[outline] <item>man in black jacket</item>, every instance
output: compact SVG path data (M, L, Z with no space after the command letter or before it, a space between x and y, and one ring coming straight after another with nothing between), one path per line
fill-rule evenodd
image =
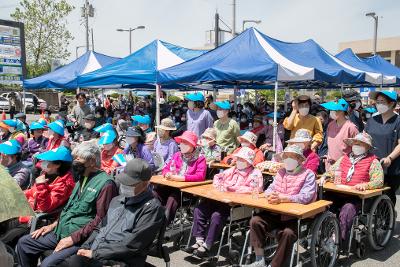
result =
M129 266L139 267L144 266L148 251L151 245L164 222L165 215L165 211L158 200L154 198L151 191L148 187L151 176L151 169L145 160L139 159L134 159L129 161L123 171L115 177L119 185L120 195L112 199L106 218L103 221L101 228L93 233L76 254L65 261L61 266L81 267L101 266L115 262L123 262Z

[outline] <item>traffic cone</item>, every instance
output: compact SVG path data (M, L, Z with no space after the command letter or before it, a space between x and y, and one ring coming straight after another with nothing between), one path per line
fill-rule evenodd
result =
M6 120L6 114L4 110L3 110L1 118L2 122L4 120Z

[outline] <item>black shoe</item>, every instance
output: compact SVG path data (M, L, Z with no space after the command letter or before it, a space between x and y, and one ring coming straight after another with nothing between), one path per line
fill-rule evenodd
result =
M199 258L203 259L205 258L209 258L209 250L204 247L200 247L199 249L193 251L193 255L194 255Z

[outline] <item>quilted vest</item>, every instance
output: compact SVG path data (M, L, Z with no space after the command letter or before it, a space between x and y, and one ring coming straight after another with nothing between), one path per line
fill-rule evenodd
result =
M275 186L275 190L280 193L288 195L295 195L299 193L303 186L306 178L311 172L314 176L314 174L311 170L307 169L304 169L300 171L301 172L295 174L291 174L287 173L284 169L281 169L275 177L274 180Z
M341 184L346 185L353 186L357 184L369 182L370 181L369 170L372 163L375 158L376 160L376 155L370 154L355 164L355 169L351 179L348 183L346 179L348 172L352 165L349 156L345 153L342 160L340 165L341 173Z
M55 233L59 239L69 236L95 218L97 213L96 206L97 198L104 186L112 178L104 172L100 172L89 180L88 180L79 196L78 192L81 186L81 182L76 183L68 202L61 213L58 224L55 230Z

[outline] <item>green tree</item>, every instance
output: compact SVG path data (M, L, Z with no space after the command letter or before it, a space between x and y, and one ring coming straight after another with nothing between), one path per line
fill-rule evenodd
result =
M17 21L23 22L25 26L25 37L28 71L28 76L36 76L48 71L53 59L66 59L71 55L67 48L70 42L73 38L66 26L67 25L66 18L74 8L65 0L22 0L20 4L10 16Z

